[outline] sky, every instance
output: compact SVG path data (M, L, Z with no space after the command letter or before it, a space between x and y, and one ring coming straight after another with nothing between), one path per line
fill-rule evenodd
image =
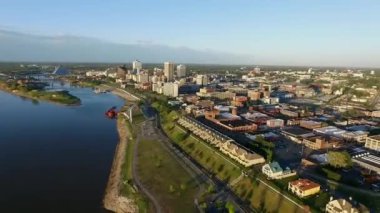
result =
M205 51L209 50L226 53L252 55L252 64L296 65L331 65L380 67L380 2L375 0L259 0L138 0L133 1L125 0L32 0L0 0L0 29L33 34L51 36L65 35L96 38L114 43L152 45L165 45L173 47L185 47Z

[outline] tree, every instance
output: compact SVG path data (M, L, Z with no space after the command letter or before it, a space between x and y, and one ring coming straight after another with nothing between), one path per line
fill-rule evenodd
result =
M329 164L334 167L337 168L345 168L350 167L352 166L352 162L351 157L348 152L344 151L343 152L335 151L329 151L327 156Z
M225 206L229 213L235 213L235 208L233 204L234 203L232 203L229 201L228 201Z

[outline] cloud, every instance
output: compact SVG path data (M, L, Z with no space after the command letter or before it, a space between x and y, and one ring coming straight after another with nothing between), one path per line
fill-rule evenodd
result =
M210 63L233 64L249 64L253 63L250 56L225 53L205 50L197 50L186 47L173 47L155 44L153 41L145 40L138 41L137 44L122 44L109 42L94 38L83 37L79 36L65 35L52 36L38 35L0 29L1 38L0 41L0 61L43 61L66 62L121 62L123 63L131 61L137 58L145 62L162 62L168 60L185 63Z

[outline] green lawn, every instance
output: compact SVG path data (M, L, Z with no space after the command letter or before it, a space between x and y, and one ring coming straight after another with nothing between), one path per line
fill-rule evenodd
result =
M131 198L136 202L139 208L139 212L143 213L148 212L150 207L147 198L146 198L135 189L133 181L132 170L133 155L133 151L135 148L136 142L135 138L137 126L130 124L127 120L126 123L128 139L128 144L127 144L125 160L122 167L122 177L123 183L120 189L120 193L121 195L126 197ZM118 117L118 119L124 119L123 117ZM119 120L117 121L120 122Z
M163 208L163 212L195 212L194 200L199 188L197 181L186 171L162 145L159 141L146 139L140 141L138 145L138 161L137 172L141 182L146 188L150 190L154 197L156 197L158 201Z
M253 208L257 209L263 212L278 212L295 213L299 213L303 212L303 210L291 202L286 199L282 196L269 188L260 182L256 181L252 181L252 179L246 177L233 187L233 189L242 199L250 202Z
M240 176L241 172L241 168L231 163L225 156L209 146L197 139L192 136L190 136L181 129L176 126L171 129L166 128L166 131L169 136L173 140L186 152L213 174L214 174L220 179L229 182Z

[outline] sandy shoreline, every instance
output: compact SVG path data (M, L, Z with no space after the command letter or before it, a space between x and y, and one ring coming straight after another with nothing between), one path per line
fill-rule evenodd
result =
M126 124L127 121L124 119L117 119L117 127L120 139L120 140L116 148L113 162L109 178L107 185L103 202L106 209L114 212L121 213L130 213L137 212L138 208L134 201L120 195L120 189L122 182L122 175L121 173L123 164L125 160L125 156L128 143L127 135L128 135Z
M103 201L104 207L108 210L119 213L131 213L138 212L138 207L134 200L124 197L120 195L120 189L122 185L122 167L125 161L126 153L128 142L128 130L126 124L126 119L120 117L117 121L117 128L119 136L119 142L115 150L114 158L111 169L108 182L106 187ZM122 90L118 89L113 89L112 93L119 96L127 101L136 101L137 99L130 94Z

